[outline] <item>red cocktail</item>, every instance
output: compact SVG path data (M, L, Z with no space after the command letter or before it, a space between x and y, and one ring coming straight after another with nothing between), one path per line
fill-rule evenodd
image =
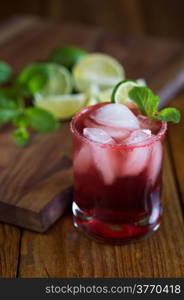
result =
M162 209L160 200L161 194L161 170L163 150L163 141L167 126L165 122L149 120L151 119L138 115L138 111L134 108L130 109L121 104L102 103L85 108L75 116L71 122L71 129L73 140L74 158L73 156L74 168L74 182L75 190L73 206L74 224L89 235L101 240L119 243L126 242L146 235L155 230L159 227Z

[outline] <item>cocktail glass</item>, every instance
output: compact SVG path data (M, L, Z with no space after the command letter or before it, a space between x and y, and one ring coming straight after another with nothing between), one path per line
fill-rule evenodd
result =
M91 236L99 240L114 243L122 243L131 241L145 236L154 231L159 227L162 210L161 199L162 171L163 143L167 127L166 123L157 120L157 133L141 143L126 145L95 142L83 136L84 121L96 110L109 103L103 103L92 106L86 107L73 117L70 127L73 140L74 191L73 212L74 225L81 230Z

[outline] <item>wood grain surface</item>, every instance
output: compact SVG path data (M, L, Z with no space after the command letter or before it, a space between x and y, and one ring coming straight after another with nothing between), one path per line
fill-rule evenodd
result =
M184 147L184 131L183 127L184 113L184 93L181 92L180 94L171 101L170 105L175 107L179 109L181 113L182 122L176 125L172 123L169 127L168 135L169 145L170 154L172 158L173 166L173 170L175 175L177 188L179 193L183 214L184 214L184 166L184 155L183 151Z
M73 183L71 152L71 140L69 136L69 131L68 124L66 123L61 125L61 129L54 133L40 136L34 135L28 147L21 149L17 152L15 148L15 155L0 174L0 181L1 185L0 194L0 220L8 223L17 225L40 232L44 231L58 219L67 207L71 203L72 197L71 193L65 193L65 190L69 188Z
M114 246L98 243L78 232L72 227L70 215L58 221L56 225L45 234L38 234L27 232L23 232L22 241L20 267L20 271L19 276L24 277L98 277L175 277L182 276L184 268L183 252L184 232L183 223L174 180L168 156L166 155L165 165L164 188L164 194L163 198L165 211L163 216L162 225L159 231L146 240L122 246ZM172 195L172 200L169 196Z
M1 1L0 19L3 20L17 14L27 14L36 15L64 22L69 22L82 23L86 26L93 24L105 28L109 28L117 30L121 33L137 34L157 36L159 35L183 39L184 35L183 16L184 4L183 0L161 0L155 5L155 1L141 0L115 0L111 1L103 0L86 0L72 0L68 1L64 0L34 0L30 1L20 0L16 0L16 3L13 2L11 6L9 1Z
M183 122L177 127L171 125L165 149L163 202L164 206L164 213L160 229L148 239L127 245L121 246L114 246L98 243L78 232L73 226L70 212L64 216L50 229L46 233L42 234L19 229L10 225L0 224L0 277L7 277L182 277L184 273L184 229L181 203L183 198L182 181L184 175L181 169L183 140ZM54 47L64 44L75 44L93 51L103 51L113 55L121 61L127 70L127 76L131 78L144 77L151 83L153 88L158 91L181 69L182 65L177 60L182 59L183 45L160 39L128 37L106 32L95 28L84 28L80 26L51 24L35 20L35 24L1 45L1 60L5 60L12 64L16 71L29 62L46 58L48 54ZM35 190L40 190L40 199L44 198L45 186L49 187L49 191L52 196L53 191L51 181L55 183L55 189L59 188L60 176L60 167L62 147L67 147L68 159L70 155L70 146L65 144L65 140L60 141L60 132L49 135L34 135L30 145L31 159L35 158L35 166L40 162L34 151L35 143L41 148L47 148L47 154L50 150L50 162L47 158L46 168L34 176L34 166L30 175L25 164L26 159L24 151L16 148L10 138L11 127L1 128L2 147L0 147L0 165L1 171L0 178L8 179L9 184L7 191L11 202L19 199L24 208L26 197L33 199L32 206L37 208L38 204L34 204ZM27 187L29 192L22 196L18 186L23 179L22 172L31 178L31 184ZM11 177L17 172L17 186L13 192L16 198L12 197ZM182 102L184 94L175 98L173 104L183 109ZM2 186L2 191L6 192L6 187ZM52 145L57 141L56 149ZM57 157L57 161L54 161L53 157ZM63 123L63 128L68 125ZM38 188L32 189L32 185ZM158 85L161 79L162 84ZM12 168L14 164L16 169Z

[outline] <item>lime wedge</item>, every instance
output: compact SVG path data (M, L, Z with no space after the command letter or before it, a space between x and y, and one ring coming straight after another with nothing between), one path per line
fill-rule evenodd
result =
M79 62L74 65L73 72L74 79L77 91L86 92L90 89L90 85L97 85L100 90L112 87L125 77L124 73L125 73L123 68L121 64L115 59L108 55L100 53L92 53L94 54L89 54L82 58Z
M60 64L70 69L71 69L76 62L88 53L84 50L78 47L72 46L62 46L64 47L55 48L49 56L48 60L52 62Z
M124 80L119 82L114 88L112 92L111 101L111 102L115 103L119 103L124 104L127 102L131 102L131 100L128 96L129 91L134 87L137 86L143 86L144 83L145 85L145 80L143 83L143 79L138 79L138 81L136 80Z
M57 118L63 120L69 119L77 112L83 107L85 106L87 102L87 98L85 94L75 94L55 95L49 95L43 96L39 94L36 94L34 98L34 105L38 107L40 107L50 112Z
M23 69L18 76L17 83L24 89L25 93L33 95L38 92L44 94L60 94L71 93L73 86L72 78L70 73L65 67L52 63L34 63L30 64Z

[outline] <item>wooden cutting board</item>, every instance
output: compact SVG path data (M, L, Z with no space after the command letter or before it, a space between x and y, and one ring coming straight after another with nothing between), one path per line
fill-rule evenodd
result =
M30 144L26 147L20 149L15 146L12 140L11 135L12 130L11 126L1 126L0 133L0 221L20 226L34 231L43 232L47 230L63 213L71 204L73 179L72 175L71 142L68 123L61 123L60 129L56 132L44 135L38 134L34 134L31 138ZM47 23L36 19L29 22L27 21L26 29L22 32L16 35L8 42L0 44L0 59L5 60L12 64L16 71L19 71L24 65L33 61L46 59L51 50L55 47L67 44L71 44L86 48L85 50L105 52L117 58L124 66L127 74L127 78L145 78L150 86L161 96L162 101L162 105L182 88L184 84L183 68L184 64L183 52L184 48L183 44L162 39L156 39L144 37L131 37L107 32L94 28L86 28L76 25L62 25Z

